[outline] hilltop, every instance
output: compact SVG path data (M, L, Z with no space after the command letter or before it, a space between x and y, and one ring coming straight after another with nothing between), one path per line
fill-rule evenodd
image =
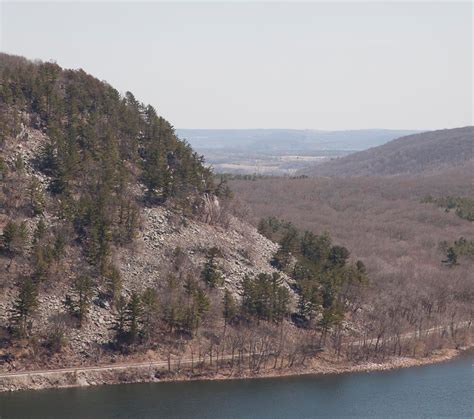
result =
M302 170L301 174L316 176L358 176L410 174L434 172L458 166L465 166L466 170L473 170L474 126L426 132L407 136L393 140L383 145L336 159Z

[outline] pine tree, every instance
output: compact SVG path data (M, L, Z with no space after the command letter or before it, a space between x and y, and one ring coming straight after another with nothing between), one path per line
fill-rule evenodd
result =
M198 287L194 295L194 300L196 308L196 312L197 316L195 320L195 329L198 329L201 323L203 317L208 311L210 307L210 302L209 298L204 290Z
M198 323L198 316L199 318L198 308L196 302L196 295L199 289L198 285L196 281L191 274L186 275L184 285L183 285L186 298L186 305L184 318L183 325L187 332L192 335Z
M346 262L349 257L349 252L346 247L338 246L334 246L330 248L329 260L331 267L343 267L346 263Z
M289 291L286 287L279 285L273 290L273 295L272 319L277 322L280 322L288 315L290 298Z
M450 267L452 267L458 264L458 256L456 251L454 247L450 247L447 249L446 256L446 260L443 261L444 263Z
M127 311L127 305L128 303L126 299L122 294L117 299L115 305L115 310L116 312L114 324L112 328L115 332L115 339L117 343L121 344L126 338Z
M301 239L300 244L300 251L303 257L315 264L321 266L325 264L329 256L331 248L331 240L328 234L323 234L318 236L312 233L313 232L306 231Z
M18 224L11 220L6 224L6 225L3 231L2 240L2 244L4 251L13 255L17 254L21 254L25 251L28 235L25 221L19 224Z
M142 315L143 331L146 342L150 342L154 329L156 321L158 314L159 305L158 304L158 296L156 290L152 288L147 288L143 293L141 297L142 307Z
M6 177L8 172L8 168L2 157L0 155L0 181L1 181ZM0 128L0 148L2 144L2 142L1 144L3 138L1 125ZM0 121L0 126L1 124L1 119Z
M86 243L87 254L90 262L93 266L97 267L101 274L105 271L110 250L111 232L108 224L101 213L95 213L88 231Z
M119 205L117 225L115 233L114 241L121 245L132 242L136 235L139 224L139 209L135 203L128 197L125 194L119 197ZM121 189L125 189L124 185Z
M289 304L289 291L282 283L280 275L276 273L271 274L261 273L253 278L246 276L243 281L242 308L243 313L248 316L266 320L280 322L288 312Z
M17 253L23 253L25 250L27 245L28 239L28 233L26 221L24 221L19 224L17 237L16 238L15 248Z
M131 296L127 306L127 321L129 325L129 332L130 340L132 343L136 341L139 335L140 327L140 322L142 311L142 306L140 297L138 293L134 292Z
M321 298L319 289L319 285L317 282L309 280L303 280L298 283L299 288L298 309L299 315L308 319L311 320L314 318L319 310L321 302Z
M36 282L42 282L48 280L51 265L53 258L53 249L49 244L45 243L37 243L33 249L34 271L33 276Z
M40 219L37 224L35 230L33 234L33 244L35 245L38 243L45 237L47 229L46 225L43 218L40 218Z
M43 214L44 210L45 203L45 199L41 184L35 176L30 182L29 187L29 194L31 211L34 216Z
M66 300L65 305L76 315L79 320L79 327L82 327L87 316L91 305L91 301L93 296L94 291L93 289L94 285L94 281L87 275L80 275L73 281L72 291L75 297L74 301L70 296L66 296Z
M233 322L232 321L236 318L237 314L237 306L234 298L231 293L228 289L225 289L223 299L223 310L224 326L228 326L226 325Z
M150 202L154 202L157 199L164 201L169 197L171 189L171 175L169 171L165 151L156 140L151 140L146 150L146 158L143 165L143 170L142 179L147 189L147 198Z
M8 221L4 228L2 238L2 244L3 248L6 252L13 253L14 251L14 243L16 238L18 234L18 227L16 223L11 220L9 221Z
M112 303L116 303L121 295L122 289L122 280L120 272L114 265L110 264L107 268L105 273L106 283L107 288L109 296L111 299Z
M201 277L206 284L211 288L215 288L216 287L222 285L223 277L217 264L216 259L219 253L219 248L213 247L208 250L204 267L201 273Z
M38 305L38 293L36 284L32 280L31 278L24 278L21 282L18 296L11 311L11 320L12 328L19 337L24 337L28 336L31 326L29 322L31 317Z
M56 261L59 261L63 256L65 252L66 242L66 238L64 233L60 230L55 233L53 247L53 256Z
M17 154L14 163L15 170L19 175L23 175L25 170L24 162L22 156L19 154Z

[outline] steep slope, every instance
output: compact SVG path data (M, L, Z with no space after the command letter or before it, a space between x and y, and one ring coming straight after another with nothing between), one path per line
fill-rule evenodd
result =
M472 170L474 139L474 126L427 132L399 138L381 146L376 147L303 170L300 174L326 176L358 176L381 175L395 175L439 171L453 166L465 165L466 169Z
M203 320L210 322L210 329L220 315L219 310L222 289L227 289L237 296L241 290L241 281L244 275L254 275L264 272L275 272L268 262L279 246L257 233L256 229L231 215L227 226L213 225L181 215L165 207L144 208L142 215L142 225L132 246L117 248L111 260L120 273L121 281L120 294L129 297L134 293L141 295L148 289L156 290L161 305L164 309L172 301L166 296L169 292L168 277L175 272L180 278L190 272L199 275L206 261L206 252L213 247L218 248L220 253L217 262L223 277L223 286L208 293L215 306L212 313L216 318L212 320L206 316ZM84 327L77 327L75 320L69 316L64 304L67 295L71 293L71 282L75 276L77 268L72 267L74 257L70 254L65 256L62 265L51 270L49 279L39 286L38 306L31 320L29 334L47 339L56 326L61 332L63 342L61 351L52 353L45 346L39 358L26 354L13 364L21 369L28 368L31 362L40 363L47 362L48 366L76 365L86 363L107 362L121 355L120 351L103 352L104 348L114 341L117 309L112 299L108 297L109 287L105 278L98 276L93 298ZM11 323L11 308L18 295L17 276L23 269L24 258L16 257L12 260L0 256L0 270L2 274L2 296L0 300L0 323L4 326ZM180 249L178 273L175 271L176 249ZM35 218L27 221L31 232L39 218ZM17 354L15 347L6 346L3 352ZM163 340L166 335L162 330L155 339ZM25 253L30 255L34 249L30 248ZM79 255L79 263L86 263ZM183 277L176 286L182 286ZM13 365L5 364L8 369ZM51 228L56 224L52 220ZM97 358L102 351L102 358ZM178 299L182 299L178 291Z
M243 277L275 272L269 261L279 247L232 214L230 193L224 183L215 183L212 173L190 146L177 138L171 125L151 107L139 103L129 91L123 96L110 86L79 70L65 70L53 63L33 63L19 57L0 54L0 364L5 370L30 368L34 365L56 366L106 362L139 348L157 351L154 356L163 357L163 347L173 348L183 337L190 339L199 332L221 330L223 293L229 292L228 304L239 301ZM288 278L282 274L281 286L288 290L289 304L293 305L294 292L287 283Z

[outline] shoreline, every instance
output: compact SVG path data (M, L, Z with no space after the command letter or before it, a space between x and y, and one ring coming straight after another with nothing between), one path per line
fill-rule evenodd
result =
M221 372L204 371L200 374L193 373L185 367L180 372L170 372L160 363L151 363L140 365L120 365L98 366L86 368L76 368L35 372L22 372L0 375L0 392L7 392L80 387L87 387L99 385L196 381L238 380L247 379L263 379L270 378L326 375L337 374L366 373L380 371L388 371L446 362L451 360L474 348L474 343L458 349L443 349L434 351L430 356L417 358L407 357L394 357L379 363L370 361L359 363L351 363L344 361L337 361L329 354L323 354L308 361L307 366L291 367L280 369L268 368L257 373L247 373L236 374L228 367L223 367Z
M285 377L335 375L389 371L443 363L448 362L460 356L464 353L474 348L474 344L456 349L451 348L439 350L427 357L418 358L406 357L394 357L383 363L369 362L345 365L341 361L341 365L334 363L325 365L326 369L320 369L321 365L313 367L296 367L289 369L269 369L257 374L245 374L238 376L227 376L223 374L211 375L208 377L188 377L168 378L155 381L158 382L210 381L229 380L266 379Z

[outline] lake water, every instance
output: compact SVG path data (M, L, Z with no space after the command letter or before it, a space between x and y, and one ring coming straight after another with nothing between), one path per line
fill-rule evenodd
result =
M0 419L19 418L82 418L86 419L105 418L184 418L188 417L207 418L304 418L327 417L390 418L395 417L420 418L451 417L474 418L474 352L471 351L454 360L446 363L385 372L360 373L325 376L310 376L269 379L117 385L85 388L34 391L0 394Z

